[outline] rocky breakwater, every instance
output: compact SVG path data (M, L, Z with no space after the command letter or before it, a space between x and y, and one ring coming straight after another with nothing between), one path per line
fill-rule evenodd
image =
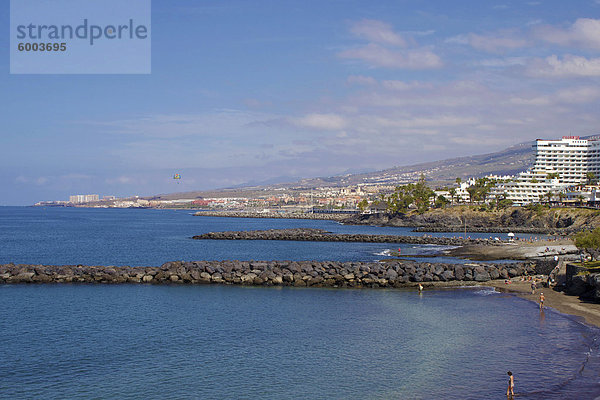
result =
M345 234L333 233L318 229L274 229L272 230L238 231L216 232L211 232L199 235L193 236L193 239L202 240L271 240L304 241L343 242L389 243L430 244L434 244L452 246L459 246L477 244L498 245L502 242L487 239L451 237L435 237L427 235L421 236L380 235L370 234Z
M492 279L504 279L535 273L535 267L529 263L462 265L397 261L384 263L371 262L263 261L201 261L189 262L178 261L166 263L159 267L132 267L67 265L61 266L39 265L16 265L12 264L0 265L0 283L106 283L110 284L127 283L168 284L216 284L270 286L321 287L388 288L410 286L420 282L443 282L460 281L465 283L486 282Z
M326 220L342 221L348 218L348 214L340 213L316 213L294 212L265 212L243 211L232 211L229 210L225 211L197 211L193 216L233 217L231 218L264 218L287 219L303 219Z

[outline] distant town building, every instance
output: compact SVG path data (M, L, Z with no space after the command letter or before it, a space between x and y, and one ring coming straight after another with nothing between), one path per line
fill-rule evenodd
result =
M87 203L91 202L95 202L99 201L99 195L97 194L88 194L86 195L73 195L69 197L69 202L75 204Z

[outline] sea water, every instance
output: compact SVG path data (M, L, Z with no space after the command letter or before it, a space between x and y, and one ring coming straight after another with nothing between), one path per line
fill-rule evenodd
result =
M418 255L417 261L464 263L464 260L450 257L427 257L448 248L444 246L404 244L277 241L236 241L192 240L192 236L213 231L309 228L322 229L336 233L355 233L397 235L423 235L408 228L343 225L333 221L292 219L270 219L195 217L190 211L180 210L64 208L60 207L0 207L0 263L67 264L102 265L158 266L167 261L182 260L267 260L374 261L391 257L399 248L403 256ZM472 237L507 236L504 234L466 233ZM464 236L458 233L432 233L436 236ZM526 237L534 235L520 235Z
M55 284L51 285L0 285L0 336L3 342L0 357L0 398L5 399L463 399L504 399L510 369L514 374L517 394L524 399L592 399L600 394L597 331L551 310L540 312L536 304L487 289L431 290L420 294L406 290L378 290L267 288L224 286L192 286Z
M128 399L300 399L441 399L504 399L509 369L515 374L516 392L525 399L592 399L600 395L598 344L598 330L549 309L541 314L536 304L486 288L425 291L422 295L410 290L259 288L223 286L186 286L53 284L49 285L0 285L0 399L67 399L109 398ZM408 234L408 228L349 227L329 221L192 217L189 212L162 210L106 210L22 208L0 208L0 262L63 264L159 265L167 260L256 259L376 260L386 244L237 241L194 241L190 236L209 231L309 227L344 233Z

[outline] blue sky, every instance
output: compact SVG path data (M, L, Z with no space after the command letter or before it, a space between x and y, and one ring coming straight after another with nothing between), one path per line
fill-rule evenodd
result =
M225 1L153 0L152 5L152 73L148 75L10 75L8 50L1 53L0 72L0 205L32 204L37 201L67 199L70 194L143 195L215 188L282 177L309 177L334 175L350 170L376 169L493 151L528 140L600 133L600 0L514 1ZM1 3L0 24L9 28L9 2ZM8 35L0 37L1 48L9 49ZM173 173L181 173L181 184L172 180Z

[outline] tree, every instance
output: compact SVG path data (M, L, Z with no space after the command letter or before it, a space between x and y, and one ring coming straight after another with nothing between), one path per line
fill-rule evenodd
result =
M454 188L450 188L448 191L451 197L451 203L454 203L454 198L456 195L456 189Z
M554 194L549 191L542 196L544 198L545 198L547 203L549 203L551 202L553 197L554 197Z
M592 231L583 231L578 233L574 236L575 244L579 249L582 249L592 256L593 261L597 259L600 251L600 226Z
M598 180L596 176L593 172L587 172L586 175L587 182L585 182L589 185L592 185L598 182L596 181Z
M368 199L362 199L357 205L360 210L363 211L367 208L369 204L367 200Z
M508 207L512 206L513 202L512 200L504 198L497 200L497 208L500 209L504 209Z
M428 210L430 206L430 199L435 193L426 184L424 175L422 175L417 182L396 187L395 191L386 198L388 212L396 213L408 211L409 206L414 205L419 213L422 213Z
M436 208L442 208L446 206L449 202L444 196L440 195L436 198L434 206L435 205Z
M460 186L462 182L462 179L459 177L457 177L455 181L457 184L458 185Z
M478 178L475 183L467 188L467 192L469 193L471 202L478 201L485 202L490 190L496 183L488 178L484 177L485 178Z
M546 175L546 179L555 179L559 178L559 173L549 173Z

